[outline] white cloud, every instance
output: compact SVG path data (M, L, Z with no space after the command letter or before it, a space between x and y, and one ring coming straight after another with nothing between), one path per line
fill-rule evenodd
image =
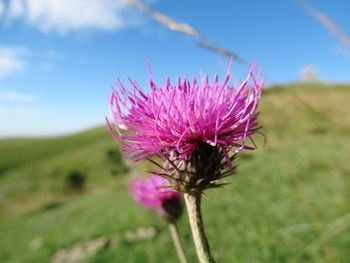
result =
M11 0L9 3L8 16L11 18L16 18L22 16L24 13L24 2L21 0Z
M22 70L25 68L25 64L22 58L27 52L26 49L22 48L14 47L0 46L0 78L14 74L14 73Z
M76 31L82 29L92 29L117 30L127 25L135 23L135 16L131 17L126 13L130 11L122 0L37 0L9 0L8 16L9 20L21 17L29 23L37 27L44 32L56 31L60 33L66 33L70 31Z
M30 94L22 93L14 91L9 90L1 91L0 89L0 101L12 102L25 103L30 103L35 101L36 100L35 96L34 96Z
M3 1L1 0L0 1L0 17L1 17L5 10L5 5Z
M22 118L26 118L41 115L45 113L44 109L38 106L32 105L28 105L26 106L0 106L0 117L9 117L12 119L18 117Z

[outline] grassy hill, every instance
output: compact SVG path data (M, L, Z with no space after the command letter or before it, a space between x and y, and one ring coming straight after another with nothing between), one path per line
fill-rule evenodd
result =
M214 256L218 262L350 262L350 163L347 158L350 154L350 85L300 85L296 84L265 89L262 99L260 122L263 126L267 141L264 147L264 138L257 137L259 149L253 153L244 153L238 160L239 165L236 176L227 179L231 184L221 190L208 191L208 200L204 199L203 213ZM157 216L135 204L128 193L127 188L132 175L144 174L150 164L143 163L136 165L122 159L117 146L104 126L78 134L56 138L0 140L0 262L68 262L69 255L81 262L177 262L165 223L157 221ZM189 262L197 262L187 221L184 216L180 223ZM72 174L79 175L77 180Z

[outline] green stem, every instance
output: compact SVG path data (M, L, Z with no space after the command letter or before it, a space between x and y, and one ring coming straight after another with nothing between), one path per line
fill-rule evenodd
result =
M183 263L187 263L187 260L185 256L181 242L178 231L178 229L175 223L169 223L169 230L175 247L176 251L177 254L180 262Z
M213 263L215 262L211 254L209 244L204 230L204 226L201 213L201 206L200 208L201 200L201 194L190 195L192 194L185 194L184 197L186 203L188 214L190 224L195 245L197 253L198 258L201 263Z

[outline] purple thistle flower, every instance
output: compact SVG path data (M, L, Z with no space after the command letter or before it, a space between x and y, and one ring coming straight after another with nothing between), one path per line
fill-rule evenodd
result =
M169 184L167 180L162 177L154 175L150 175L147 179L143 180L139 177L136 177L133 181L130 187L130 192L136 202L144 206L144 207L153 209L157 211L164 218L170 221L175 221L181 216L182 212L182 205L180 200L182 196L182 193L175 191Z
M140 177L136 177L133 181L130 188L130 192L132 195L135 201L144 206L148 208L157 209L161 208L167 200L174 199L180 199L182 195L181 193L174 190L170 187L166 179L156 175L152 175L143 181Z
M177 85L171 85L167 78L163 87L158 87L154 81L150 69L150 79L151 93L145 93L136 82L129 78L133 91L127 90L118 78L119 91L113 91L109 101L110 112L114 122L116 133L114 133L107 118L107 122L110 133L122 146L122 150L127 154L127 158L132 158L138 161L156 155L164 160L163 173L155 173L170 180L172 186L177 190L184 192L189 192L193 189L200 190L210 187L217 187L216 181L234 172L234 168L231 163L237 153L243 150L252 150L256 148L252 135L259 132L260 128L257 121L258 112L257 111L264 82L260 80L260 71L255 78L255 62L246 79L236 87L230 86L229 82L232 62L231 58L229 69L221 84L216 74L212 83L210 83L207 76L202 77L201 85L197 82L195 77L191 83L185 78L182 82L179 78ZM121 127L128 132L121 132Z
M164 87L158 87L153 80L152 73L150 83L152 89L151 93L144 93L136 82L128 78L133 87L133 92L128 91L118 79L119 93L114 90L108 102L117 133L113 137L122 144L122 150L127 153L127 158L133 158L138 161L155 154L177 151L181 159L189 158L201 142L209 144L213 146L220 145L226 154L230 150L254 149L255 145L250 137L260 129L257 123L257 109L264 81L259 81L259 76L254 78L255 63L247 77L237 89L227 84L229 83L231 64L222 84L215 75L213 83L209 83L207 75L203 78L201 84L197 84L196 77L191 83L185 78L182 83L179 78L178 85L172 86L168 78L165 82ZM119 126L125 127L129 133L121 133ZM252 142L252 147L245 144L247 138ZM107 120L110 131L113 135L112 130Z

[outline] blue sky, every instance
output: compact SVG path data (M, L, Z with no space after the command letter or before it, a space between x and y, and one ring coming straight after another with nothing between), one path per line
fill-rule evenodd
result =
M200 69L211 76L215 73L223 75L228 63L228 59L198 47L193 38L180 32L170 30L141 11L124 5L117 0L0 0L0 136L33 136L64 134L81 130L104 123L104 118L108 113L106 103L108 95L118 76L126 83L126 77L131 76L148 90L147 60L150 60L156 80L161 81L168 75L174 80L179 75L197 76ZM158 11L168 15L177 21L188 23L216 43L235 52L248 61L256 60L268 77L271 83L284 83L300 81L302 71L312 68L322 80L329 82L350 82L350 49L313 17L296 0L206 1L153 1L145 1ZM350 36L350 22L348 14L350 7L350 1L309 0L310 4L331 18L344 33ZM233 66L233 72L241 79L249 69L237 63Z

